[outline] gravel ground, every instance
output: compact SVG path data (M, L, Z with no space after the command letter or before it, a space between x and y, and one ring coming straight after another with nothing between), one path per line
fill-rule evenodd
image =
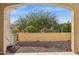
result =
M34 52L71 52L71 41L55 41L57 42L53 41L55 42L50 42L40 41L37 41L33 42L17 42L16 47L16 51L15 52L18 53L24 53L29 52L27 53ZM13 52L15 51L11 52L13 53Z

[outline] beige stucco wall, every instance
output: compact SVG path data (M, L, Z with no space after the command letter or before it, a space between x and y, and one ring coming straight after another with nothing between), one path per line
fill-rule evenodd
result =
M7 16L9 11L5 11L6 6L11 5L9 4L0 4L0 53L6 53L6 45L7 47L10 43L11 42L7 40L10 39L11 35L9 25L10 25L9 22L9 17L10 16L6 17L6 14ZM12 39L12 38L11 37L11 39Z
M71 40L71 33L18 33L18 40L21 41L38 41L36 40L43 41L66 41Z
M66 3L65 4L63 3L63 4L59 3L58 4L49 4L49 5L57 5L57 6L65 7L66 8L67 7L67 8L71 8L74 11L74 16L72 18L74 17L73 21L74 20L73 24L72 24L72 29L73 31L72 31L72 36L71 39L74 39L72 40L72 44L73 44L73 52L79 52L79 4L71 4L71 3L67 4ZM15 4L8 4L6 3L6 4L0 4L0 52L4 52L6 50L5 48L7 47L4 45L4 42L6 40L6 37L5 37L7 35L6 32L4 32L4 30L8 31L7 28L4 27L8 23L4 24L4 22L5 20L4 20L4 8L9 7L9 8L13 8L13 6L15 7L15 6L19 6L22 5L22 4L17 4L15 5ZM27 5L27 4L23 4L23 5ZM5 16L8 17L8 15ZM4 39L5 38L5 40ZM74 43L76 43L74 44ZM7 20L7 19L6 19ZM5 35L4 34L5 34ZM5 46L5 47L4 47Z
M3 36L4 38L3 33L4 33L3 30L3 20L4 22L3 18L2 14L3 16L3 10L2 12L3 8L2 10L0 6L0 51L2 54L3 50Z
M6 52L6 48L7 46L15 44L14 41L14 34L11 33L10 26L10 14L9 16L10 12L10 9L6 8L4 10L4 52ZM7 17L5 16L8 15Z
M79 5L76 6L78 7L73 10L75 10L74 13L74 51L79 53Z

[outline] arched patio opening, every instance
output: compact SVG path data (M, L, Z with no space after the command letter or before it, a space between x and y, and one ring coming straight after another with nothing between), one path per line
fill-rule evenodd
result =
M8 41L6 41L8 39L8 36L10 36L12 33L10 32L10 27L9 27L9 24L10 24L10 19L9 20L10 16L9 13L11 9L14 9L16 6L24 6L24 5L28 6L28 5L33 5L33 4L14 4L14 5L8 6L4 9L4 32L5 34L4 34L4 52L6 52L7 42L9 43ZM74 29L73 29L74 28L74 11L73 8L70 7L69 6L66 6L64 4L42 4L42 5L49 5L49 6L58 6L58 7L63 7L63 8L66 8L72 10L72 23L71 23L72 24L72 27L71 28L72 28L72 30L71 30L71 48L74 53ZM36 5L40 5L40 4L36 4ZM9 37L9 38L12 38L12 37ZM9 35L7 36L7 35ZM35 4L34 4L35 5ZM6 20L7 19L7 20Z

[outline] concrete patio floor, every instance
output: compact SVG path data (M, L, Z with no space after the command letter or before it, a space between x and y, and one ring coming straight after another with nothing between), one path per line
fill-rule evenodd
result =
M7 53L4 55L78 55L76 53L72 52L43 52L39 53Z

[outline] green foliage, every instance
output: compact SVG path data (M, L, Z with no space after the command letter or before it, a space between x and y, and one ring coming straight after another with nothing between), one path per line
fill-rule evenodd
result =
M24 30L24 32L36 32L37 31L35 27L31 25L29 26L27 26Z
M27 23L27 22L25 18L20 17L17 21L16 20L15 27L16 27L21 31L19 32L24 32L25 27L26 29Z
M50 12L46 12L42 11L41 12L39 11L36 13L33 12L32 14L32 12L28 14L24 19L24 17L20 17L14 24L13 28L11 29L15 32L71 32L71 23L68 22L68 23L59 24L57 20L55 15L49 16L52 14Z
M61 32L71 32L71 23L67 22L69 23L64 23L60 25Z
M13 33L15 33L19 32L19 29L16 27L15 26L12 30Z

